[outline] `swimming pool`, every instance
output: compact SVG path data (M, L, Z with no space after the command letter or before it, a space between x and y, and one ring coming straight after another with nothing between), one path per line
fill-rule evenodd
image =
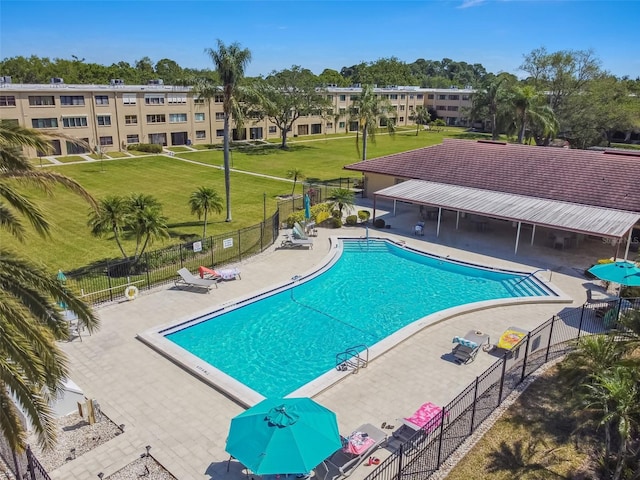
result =
M253 398L286 396L330 372L335 376L336 354L356 345L373 346L431 314L470 304L477 305L485 302L555 296L553 292L536 278L522 273L480 267L429 255L384 240L352 240L342 239L331 249L330 260L322 269L258 296L157 332L171 345L169 349L196 362L195 371L229 393L227 387L238 382L246 387L239 390L254 392Z

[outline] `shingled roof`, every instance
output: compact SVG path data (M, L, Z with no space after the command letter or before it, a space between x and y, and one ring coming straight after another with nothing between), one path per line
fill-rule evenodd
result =
M398 178L415 179L494 191L636 212L640 212L640 154L632 152L628 153L578 150L510 144L499 142L445 139L442 144L347 165L344 169L387 175Z

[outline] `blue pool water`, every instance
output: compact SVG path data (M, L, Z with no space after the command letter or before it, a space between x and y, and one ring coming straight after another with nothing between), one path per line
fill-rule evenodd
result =
M546 296L551 294L534 279L511 273L480 268L418 253L384 241L344 241L343 253L334 265L321 274L288 289L166 335L167 339L266 397L282 397L335 367L336 354L350 347L361 344L371 346L409 324L429 314L460 305L487 300L531 296Z

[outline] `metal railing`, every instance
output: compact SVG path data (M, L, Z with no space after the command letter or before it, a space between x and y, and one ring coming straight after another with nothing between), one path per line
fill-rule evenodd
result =
M140 290L147 290L153 287L174 282L178 270L185 267L194 272L201 264L212 268L239 261L263 251L270 247L278 237L280 213L276 211L274 215L268 218L264 222L233 232L218 235L153 251L145 252L136 262L132 259L108 260L65 273L67 286L76 290L87 303L94 305L110 302L123 297L125 289L129 286L135 286Z
M364 480L425 480L437 471L449 456L469 438L483 421L487 419L504 400L526 378L547 362L559 358L575 348L581 336L606 333L613 326L606 325L599 313L604 309L613 309L617 316L626 308L640 309L640 298L619 300L615 303L587 304L579 308L562 311L529 333L513 351L504 353L496 362L480 375L442 410L448 421L436 425L431 422L420 429L407 441L402 444Z

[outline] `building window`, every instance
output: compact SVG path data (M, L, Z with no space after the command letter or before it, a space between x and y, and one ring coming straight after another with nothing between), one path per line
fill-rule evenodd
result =
M357 95L350 95L350 101L354 101L358 100L359 96Z
M219 137L223 137L224 135L224 130L222 129L217 129L216 132L216 136Z
M400 117L399 118L399 122L404 122L404 117L402 116Z
M400 99L403 100L404 100L406 96L405 94L401 94Z
M404 111L405 110L405 106L406 105L403 104L399 105L399 107L400 111Z
M339 114L341 115L345 115L346 113L346 108L339 108Z
M224 96L222 95L215 95L214 98L214 103L223 103L224 101Z
M201 122L205 121L205 113L195 113L194 116L195 121L197 122Z
M166 115L164 114L155 114L153 115L146 115L147 123L165 123L166 121Z
M139 143L139 135L137 134L130 134L132 135L127 135L127 144L135 144Z
M169 117L169 122L172 123L182 123L187 122L187 116L186 112L181 114L170 114Z
M58 122L57 118L36 118L32 119L32 127L35 128L54 128L58 127Z
M205 101L206 100L202 97L194 96L193 98L194 104L199 105L204 105Z
M85 105L85 103L84 96L65 96L61 95L60 98L60 104L64 106L78 106Z
M412 94L410 94L409 97L409 99L413 100L414 99L414 95Z
M423 96L424 98L423 94L418 94L416 97L417 100L423 100Z
M446 95L442 94L440 95L438 95L438 100L446 100Z
M409 105L409 111L413 111L414 110L414 106L413 105Z
M443 105L437 105L436 108L436 110L440 111L447 110L447 107Z
M224 112L217 112L216 111L215 116L216 121L220 121L224 120Z
M137 99L136 94L123 94L123 104L126 105L136 105L137 101Z
M326 128L329 129L333 129L333 123L331 122L327 122L326 124Z
M128 125L135 125L138 123L137 120L137 115L125 115L125 124Z
M468 101L470 97L468 96L470 95L462 95L462 100L464 101Z
M459 100L459 95L455 94L456 95L449 95L449 100Z
M154 144L158 144L164 146L168 145L167 144L167 138L166 133L150 133L152 134L148 134L149 143Z
M96 105L108 105L109 103L109 97L105 95L96 95L95 97L95 101Z
M268 129L269 134L275 134L277 131L277 127L275 126L269 126Z
M0 107L15 106L16 106L15 96L7 96L3 95L1 96L0 97Z
M146 94L145 97L145 104L148 105L164 105L165 101L165 98L163 94Z
M449 111L458 111L458 106L448 106L447 109Z
M339 122L339 127L340 129L345 128L345 122Z
M346 101L346 95L340 95L339 98L340 101L342 102Z
M431 100L433 100L435 96L434 94L428 94L427 98Z
M101 136L100 138L99 136L100 145L103 146L112 146L113 144L113 137L111 136Z
M79 154L87 153L87 149L83 145L74 143L70 141L66 141L66 145L67 153L68 155ZM81 140L88 144L89 141L88 138L82 138Z
M70 128L87 127L88 123L87 121L87 117L83 116L79 117L63 117L62 122L63 120L63 127Z
M110 126L111 124L111 119L110 115L98 115L97 118L97 124L100 126Z
M333 95L327 95L326 98L327 100L332 102L333 100Z
M50 106L55 105L54 97L52 96L29 96L28 98L30 107L31 106Z
M169 94L168 97L168 103L171 104L186 104L187 102L187 95L185 94Z
M396 94L392 94L388 97L390 97L390 100L396 100L398 99L398 95Z
M206 131L204 130L196 130L195 135L196 139L205 139L206 137Z

